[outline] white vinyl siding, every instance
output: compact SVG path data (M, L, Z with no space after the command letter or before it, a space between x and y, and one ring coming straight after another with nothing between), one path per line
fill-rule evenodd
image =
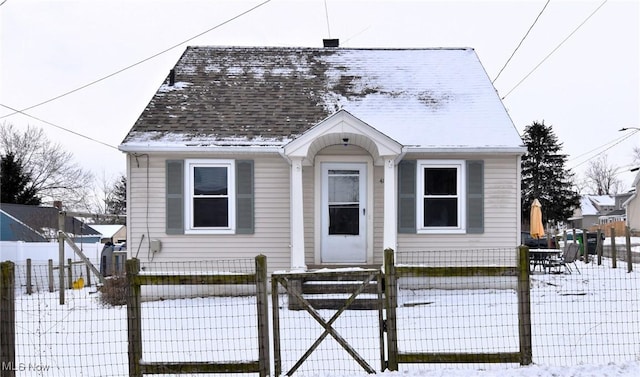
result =
M501 249L514 250L513 257L515 259L515 247L519 245L518 232L520 219L519 212L519 198L518 194L520 182L518 175L518 159L515 155L506 157L483 157L484 165L484 232L480 234L410 234L404 233L398 234L398 251L428 251L451 250L478 250ZM500 262L492 255L482 255L471 258L491 264ZM465 156L465 158L479 160L478 156Z
M241 155L236 159L250 159L254 161L255 210L255 234L211 235L167 235L165 227L166 160L199 158L203 155L166 155L138 156L128 155L129 187L129 257L139 257L143 266L158 262L189 261L221 259L253 258L259 254L267 255L269 271L289 269L291 261L290 252L290 165L279 155ZM469 250L467 262L500 263L500 252L479 255L475 250L502 249L514 249L518 245L519 197L518 157L480 156L473 155L439 156L443 159L484 160L484 232L479 234L398 234L398 251ZM314 243L314 166L303 166L305 250L305 262L313 265L315 256ZM382 263L383 207L383 168L376 165L373 169L373 263ZM162 250L154 255L149 251L148 242L153 239L162 241ZM432 156L411 156L416 159L424 159ZM225 160L236 156L223 156Z
M373 182L374 208L373 213L374 217L373 222L373 264L383 264L384 260L383 244L384 226L384 168L380 166L375 166L373 170L374 174Z
M165 168L166 160L197 158L203 158L202 155L191 156L157 155L138 157L129 156L129 174L130 198L128 202L130 239L128 240L130 257L139 257L143 266L156 262L186 261L252 258L260 254L267 255L269 271L286 269L290 268L290 202L289 165L278 155L266 156L262 154L253 156L242 155L239 159L254 159L255 215L255 234L193 235L167 235L165 227L165 205L166 183ZM151 238L162 241L162 250L154 255L149 252L148 242ZM227 160L231 156L224 156Z
M315 217L315 192L314 188L315 182L314 166L303 166L303 186L304 220L305 254L305 264L310 265L315 263Z

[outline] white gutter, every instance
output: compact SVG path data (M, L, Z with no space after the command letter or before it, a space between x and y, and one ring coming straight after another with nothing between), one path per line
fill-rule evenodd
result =
M160 145L144 144L125 144L118 147L121 152L128 153L174 153L178 152L189 153L249 153L266 153L264 154L277 153L288 159L284 152L284 146L269 145L231 146L203 145L196 145L192 146L184 145L170 145L164 144ZM464 147L460 148L454 147L421 147L403 146L401 156L403 156L408 153L460 153L483 154L506 154L521 155L527 152L527 147Z
M417 147L405 146L404 149L405 153L463 153L486 154L516 154L521 155L527 152L527 147L451 147Z
M164 145L156 146L147 144L143 145L135 144L127 144L118 146L119 150L126 153L153 153L178 152L193 153L193 152L202 153L279 153L282 147L278 146L262 146L258 145L252 146L224 146L208 145L188 146L182 145L176 146Z

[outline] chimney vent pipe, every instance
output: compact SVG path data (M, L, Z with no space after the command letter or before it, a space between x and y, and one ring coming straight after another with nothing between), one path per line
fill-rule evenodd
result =
M323 39L323 46L326 48L335 48L339 47L339 39Z

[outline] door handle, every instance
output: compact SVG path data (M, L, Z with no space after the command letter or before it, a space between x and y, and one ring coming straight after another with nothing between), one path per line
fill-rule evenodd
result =
M366 210L364 207L362 211L363 212L363 216L367 215L366 214Z

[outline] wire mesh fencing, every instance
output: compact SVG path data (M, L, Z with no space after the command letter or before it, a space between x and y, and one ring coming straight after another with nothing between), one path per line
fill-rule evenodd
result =
M640 360L640 281L635 270L630 272L626 265L613 268L612 258L602 257L600 265L592 255L589 261L581 259L560 268L550 269L540 268L530 271L530 308L532 359L534 364L556 366L621 363ZM509 352L518 348L518 303L514 280L510 278L450 277L435 276L420 280L404 279L399 281L399 296L397 312L399 350L410 352ZM502 266L510 263L512 250L460 250L462 251L397 253L397 264L408 266L472 266L478 264ZM458 368L511 368L517 365L464 363L460 364L444 364L439 366ZM405 369L433 368L433 365L404 365Z
M534 271L531 276L532 337L534 350L534 361L539 364L550 365L606 364L640 360L640 281L637 270L630 272L618 263L618 268L612 268L612 259L604 257L600 265L593 259L589 263L579 260L569 266L571 270L565 269L558 273Z
M100 300L100 295L95 286L85 286L80 289L68 289L65 293L65 305L59 304L58 286L53 292L49 292L50 269L46 262L42 264L32 263L31 268L30 279L32 294L27 294L26 264L15 265L15 364L2 366L6 369L13 369L16 376L92 376L107 375L122 376L127 375L127 358L126 307L104 305Z
M395 289L387 281L388 295L394 299L388 311L395 319L390 327L397 339L397 352L390 352L390 367L401 371L440 368L506 368L531 363L529 300L528 282L527 277L529 265L526 254L520 257L517 249L424 251L400 252L395 254L395 264L392 255L386 254L386 266L394 265L393 269L387 268L387 280L395 280Z
M129 289L117 289L119 282L127 279L123 276L111 276L99 291L95 285L65 290L65 304L60 306L58 292L49 292L49 268L47 264L32 263L30 267L31 294L27 294L26 264L15 265L15 363L2 363L5 370L11 370L17 376L130 376L128 347L131 340L128 334L126 297L112 297L129 293ZM192 363L204 362L235 363L258 358L256 292L245 285L154 285L146 292L142 292L140 307L143 362ZM163 276L184 276L200 273L228 276L255 273L254 259L230 261L202 261L187 263L156 263L140 272ZM112 306L111 301L120 302Z
M128 293L116 284L122 277L111 277L99 292L97 287L76 284L86 271L82 265L73 266L71 283L65 283L65 304L60 306L57 288L49 292L50 269L46 262L34 262L28 275L24 263L15 266L15 363L1 366L12 369L17 376L130 376L126 300L113 304L105 301L105 288L116 298ZM640 360L640 281L636 264L632 271L619 262L615 269L610 258L602 257L600 265L594 257L587 263L581 259L557 270L537 269L529 273L532 359L534 364L554 366L624 363ZM398 334L395 345L401 353L508 353L517 351L520 345L517 280L514 276L491 277L473 276L433 276L428 278L404 277L398 280L397 308L383 307L385 321L394 314ZM250 285L196 284L164 285L141 286L142 360L148 363L223 363L244 362L260 358L256 292ZM295 370L294 375L347 375L363 373L362 365L345 349L350 347L377 371L384 369L389 347L394 346L386 337L381 344L380 329L385 326L377 309L346 310L336 317L337 309L317 309L320 319L292 304L293 296L282 291L277 296L282 372L290 370L305 356L305 361ZM508 250L422 251L396 254L396 266L471 267L476 266L517 266L516 248ZM204 273L211 275L241 275L255 272L255 260L248 259L237 261L203 261L184 263L156 263L141 266L140 276L189 276ZM518 363L457 363L444 360L431 364L405 363L400 365L399 371L428 370L448 368L488 369L519 368ZM328 288L328 282L319 282L315 289L329 299L346 298ZM363 291L359 298L376 299L376 292ZM348 347L336 339L329 327L344 340ZM269 343L276 341L272 333Z

